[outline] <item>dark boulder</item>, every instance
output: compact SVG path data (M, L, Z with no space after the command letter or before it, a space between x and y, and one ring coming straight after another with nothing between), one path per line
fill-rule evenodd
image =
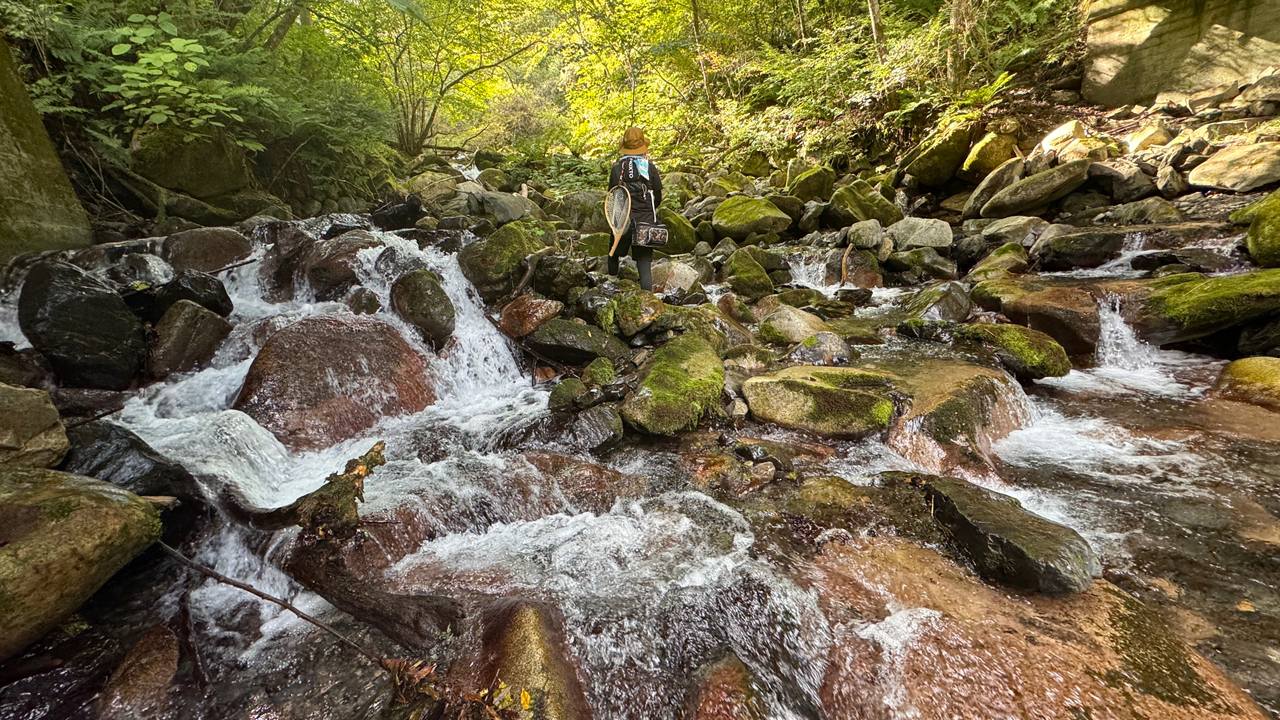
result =
M162 455L131 431L108 421L99 420L68 429L67 437L70 442L70 448L59 469L65 472L89 477L118 486L140 496L177 496L186 502L200 497L196 479L180 464Z
M525 338L525 344L531 349L553 360L570 364L584 364L600 356L615 360L627 354L629 348L612 334L597 327L562 319L554 318L544 323Z
M252 253L253 246L250 240L234 229L225 227L213 227L188 230L171 235L162 244L162 257L178 270L189 269L204 272L212 272L245 259Z
M231 333L232 325L219 315L189 300L180 300L169 308L155 328L156 339L151 349L150 360L150 371L153 377L162 378L176 372L186 372L194 370L208 362L213 357L221 343Z
M125 302L112 288L78 268L62 261L46 261L35 265L28 273L19 298L19 324L24 334L36 349L48 359L63 382L69 385L120 390L129 387L140 375L146 362L147 346L142 324Z

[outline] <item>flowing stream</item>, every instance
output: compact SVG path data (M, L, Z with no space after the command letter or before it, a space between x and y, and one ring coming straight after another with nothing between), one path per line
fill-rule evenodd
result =
M694 670L730 648L749 668L772 719L822 717L820 690L834 634L848 630L885 648L887 718L920 717L905 699L893 662L937 613L904 605L880 621L848 629L823 614L815 593L795 581L802 562L768 546L739 511L685 485L670 453L631 448L610 455L614 469L645 479L651 492L592 510L575 506L556 482L513 451L547 416L547 392L535 387L514 349L484 316L485 309L451 256L384 233L386 244L436 270L457 310L455 341L437 358L390 312L378 314L431 360L439 402L415 416L388 419L363 436L315 453L292 453L249 417L230 408L268 325L277 328L301 318L347 311L345 306L304 298L276 305L262 300L255 265L232 271L227 286L235 302L234 331L209 368L149 387L130 401L117 420L193 472L212 503L232 492L250 505L271 509L298 499L378 439L386 440L388 464L369 477L362 515L380 517L405 509L433 535L384 571L396 591L494 597L513 595L554 604L563 615L568 646L581 665L587 698L596 718L679 718L686 702L677 691ZM1205 619L1210 627L1199 649L1246 681L1280 677L1280 629L1249 627L1259 607L1280 614L1279 548L1280 427L1263 412L1205 398L1221 363L1190 354L1157 350L1139 342L1110 301L1102 306L1103 338L1097 367L1039 383L1029 399L1032 421L994 446L1004 487L1032 510L1076 528L1096 547L1112 580L1176 611ZM152 621L183 620L194 632L206 694L177 700L165 717L373 717L386 692L377 670L292 614L224 584L179 581L146 612ZM295 531L268 536L225 523L199 540L196 559L239 581L281 597L369 642L372 634L290 580L277 566ZM911 464L878 441L842 445L827 469L855 481ZM389 307L389 285L372 250L362 251L362 281ZM830 292L818 266L792 265L797 282ZM10 305L0 315L3 338L21 342ZM1280 698L1274 694L1257 699L1275 714Z

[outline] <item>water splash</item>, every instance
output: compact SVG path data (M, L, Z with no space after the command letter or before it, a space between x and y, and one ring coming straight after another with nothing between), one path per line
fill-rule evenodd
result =
M839 280L834 283L827 282L827 252L804 252L791 255L788 259L792 280L795 284L820 291L830 299L844 285Z

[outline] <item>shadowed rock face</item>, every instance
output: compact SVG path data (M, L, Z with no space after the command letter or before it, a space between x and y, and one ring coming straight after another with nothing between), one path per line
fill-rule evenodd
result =
M514 598L497 602L485 616L478 687L489 687L498 680L529 694L532 705L541 711L536 716L547 720L589 720L591 714L566 646L561 623L548 607Z
M381 417L409 414L420 411L434 402L434 389L427 375L425 362L391 326L363 316L310 317L273 334L254 361L234 407L252 417L292 449L318 449L355 436L374 425Z
M1017 597L986 586L938 553L897 538L863 536L842 544L829 544L817 558L809 577L828 617L850 618L835 634L822 695L828 718L892 718L895 709L912 708L918 717L971 719L1076 717L1097 720L1130 720L1136 717L1197 719L1264 718L1249 696L1231 684L1213 665L1179 641L1148 608L1106 581L1095 582L1088 590L1065 598Z
M121 390L129 387L141 373L147 357L147 345L142 325L120 296L107 285L74 266L60 261L41 262L31 269L24 283L19 302L19 321L23 332L34 347L47 357L64 383L75 386Z

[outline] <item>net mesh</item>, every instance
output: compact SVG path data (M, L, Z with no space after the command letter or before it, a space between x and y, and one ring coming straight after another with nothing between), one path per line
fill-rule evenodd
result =
M605 213L607 221L616 236L625 231L630 216L630 196L626 189L620 186L612 189L607 195L605 201Z

